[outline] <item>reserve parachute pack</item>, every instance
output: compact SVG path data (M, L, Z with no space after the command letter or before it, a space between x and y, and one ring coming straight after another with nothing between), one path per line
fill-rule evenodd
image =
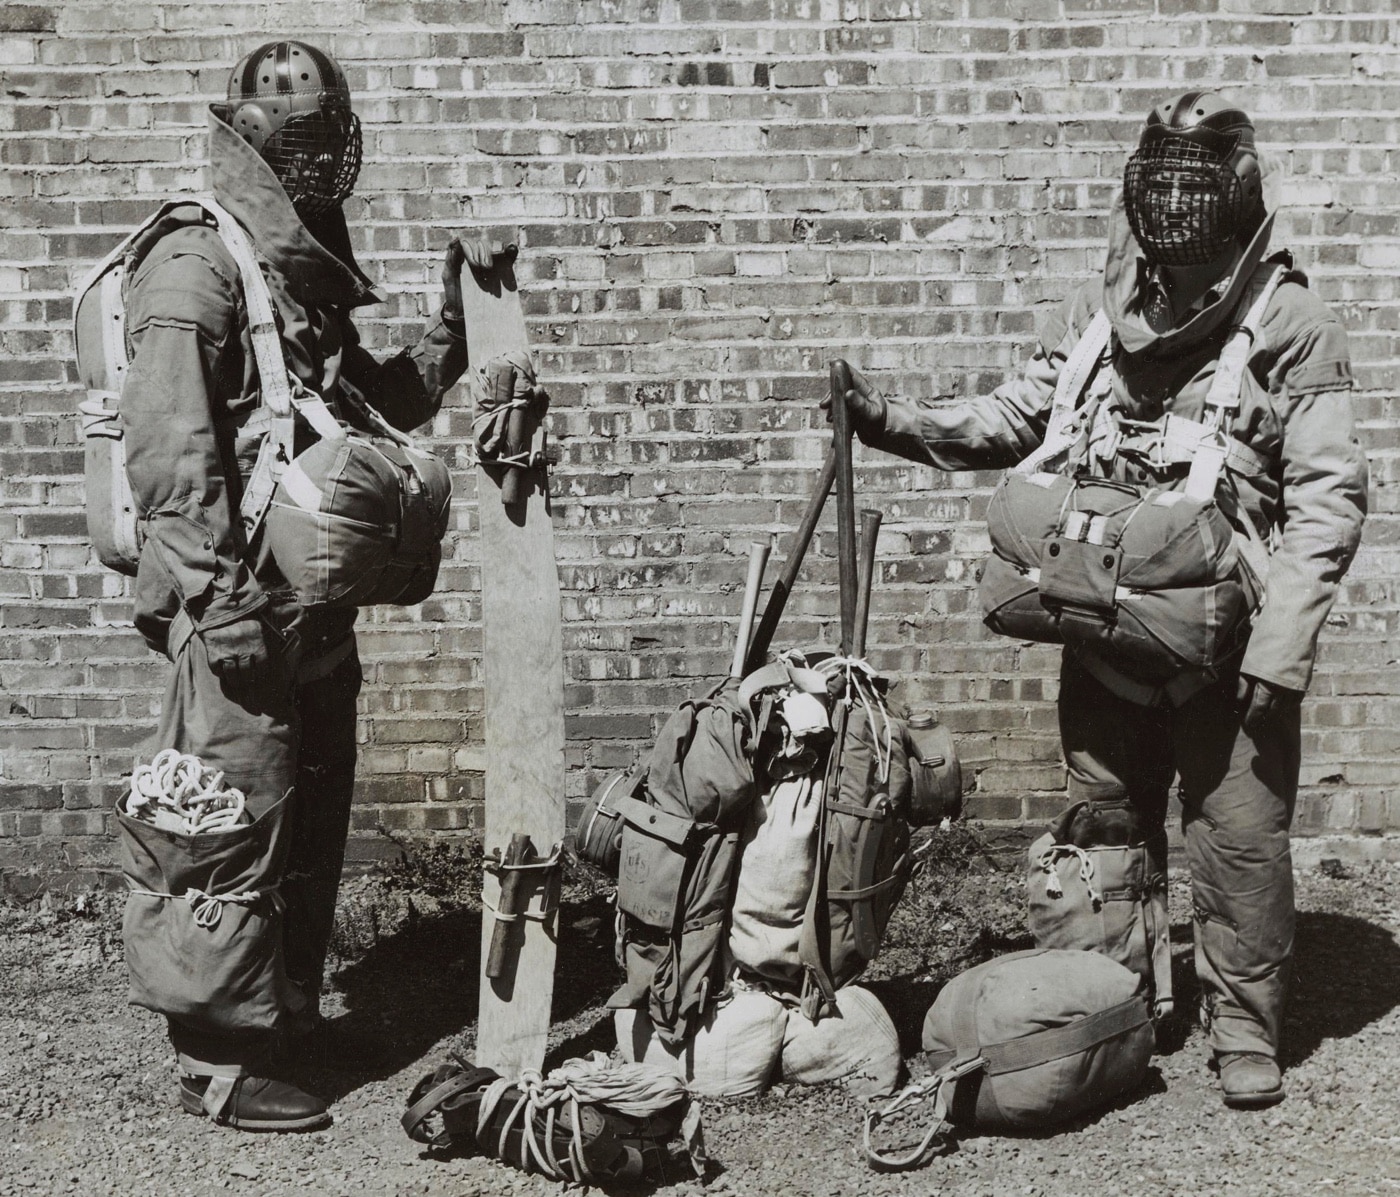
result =
M1271 260L1259 266L1238 306L1244 311L1220 355L1201 422L1168 413L1151 425L1122 420L1111 400L1111 328L1107 314L1100 310L1072 350L1060 373L1043 444L1004 476L988 507L988 528L994 551L983 568L979 589L984 621L994 631L1020 639L1061 643L1083 650L1090 669L1124 670L1146 701L1163 695L1174 702L1239 648L1263 600L1267 550L1247 514L1237 510L1232 475L1265 473L1268 464L1230 432L1250 351L1265 311L1287 269ZM1137 456L1153 471L1186 468L1185 484L1136 485L1106 477L1117 458Z
M197 207L231 254L239 272L260 388L260 401L239 432L262 437L257 457L243 494L240 515L249 543L263 530L279 567L304 605L355 606L377 603L412 604L427 597L436 581L452 486L447 468L362 402L354 408L373 432L350 430L336 418L322 397L308 390L287 368L269 290L247 233L217 201L204 195L167 203L99 263L77 289L74 320L79 374L88 396L79 404L85 445L85 491L89 535L102 564L128 576L136 573L144 534L127 475L120 398L131 357L125 322L125 289L154 230L182 208ZM298 416L319 438L299 456L293 447Z

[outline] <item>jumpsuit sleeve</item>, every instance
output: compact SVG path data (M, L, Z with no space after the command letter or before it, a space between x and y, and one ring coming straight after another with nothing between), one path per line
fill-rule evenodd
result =
M133 277L126 301L128 328L134 352L123 388L121 407L129 479L146 539L143 553L153 552L173 582L181 603L199 629L233 623L259 610L267 602L245 559L246 545L237 512L230 503L229 471L237 465L223 458L216 430L219 419L227 414L217 388L221 361L227 341L238 334L238 301L230 264L208 242L217 235L204 229L173 233L157 244Z
M1322 322L1283 355L1275 372L1279 377L1283 411L1281 538L1269 561L1265 604L1257 620L1241 668L1246 674L1288 689L1306 691L1311 678L1318 639L1340 583L1357 550L1367 507L1367 462L1355 438L1349 394L1351 377L1345 330L1335 319Z
M911 460L946 470L1011 467L1040 445L1045 434L1058 376L1093 312L1082 290L1055 309L1043 323L1037 348L1019 375L984 396L954 405L934 407L899 397L887 397L884 430L861 437L866 444Z
M348 317L344 322L345 347L341 378L394 427L406 433L436 416L446 392L461 376L468 364L466 339L459 323L444 320L440 312L417 344L381 362L360 344L357 332Z

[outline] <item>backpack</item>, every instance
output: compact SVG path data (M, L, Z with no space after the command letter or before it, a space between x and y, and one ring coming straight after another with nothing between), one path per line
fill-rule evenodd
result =
M660 1039L669 1044L686 1042L723 989L743 834L760 793L791 778L778 761L783 724L777 713L780 695L795 675L810 693L814 676L824 690L852 700L837 791L821 796L815 874L801 919L798 976L804 1014L814 1021L832 1011L835 991L858 976L875 955L910 873L909 834L914 787L909 757L916 757L926 793L942 797L958 767L949 742L935 736L940 754L912 738L902 712L885 699L883 678L834 657L814 654L797 665L779 661L682 704L664 726L645 771L610 775L591 799L574 844L581 857L618 877L617 955L628 979L609 1001L615 1009L644 1005ZM818 756L802 758L802 768L823 783L828 746Z
M262 441L242 498L240 515L250 543L275 505L277 530L269 547L303 604L359 605L377 602L416 603L432 591L446 527L451 487L448 469L363 403L356 408L375 431L367 435L350 431L337 420L323 398L307 389L287 368L270 293L249 236L236 219L210 196L168 202L106 256L77 287L74 312L75 341L79 375L88 395L79 405L85 445L85 497L89 535L102 564L122 574L136 575L143 536L126 469L126 450L119 406L130 355L125 325L125 288L136 268L141 240L177 209L196 205L216 230L238 269L260 387L260 404L244 425L243 432L261 431ZM300 416L320 439L299 457L294 457L295 418Z
M1109 318L1101 309L1069 354L1057 383L1043 444L1004 476L988 507L988 527L994 550L982 571L978 590L986 625L1003 635L1089 649L1098 661L1125 669L1131 677L1166 684L1184 676L1205 677L1239 648L1262 601L1268 553L1247 514L1227 512L1217 493L1221 480L1235 473L1261 473L1268 466L1250 447L1228 434L1251 348L1265 312L1287 268L1273 260L1255 272L1239 305L1245 312L1222 350L1201 422L1168 413L1146 433L1124 434L1107 400L1108 371L1099 369L1112 338ZM1147 436L1156 465L1190 465L1184 488L1135 485L1093 475L1094 466L1108 470L1130 439Z

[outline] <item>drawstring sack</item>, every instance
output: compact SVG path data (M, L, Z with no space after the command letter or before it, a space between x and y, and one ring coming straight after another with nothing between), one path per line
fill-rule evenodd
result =
M1037 947L1094 951L1109 957L1139 976L1150 987L1155 1018L1169 1016L1173 1007L1167 887L1167 845L1165 831L1144 839L1137 835L1135 821L1128 836L1102 835L1103 819L1104 802L1080 802L1072 806L1029 848L1027 860L1028 922Z

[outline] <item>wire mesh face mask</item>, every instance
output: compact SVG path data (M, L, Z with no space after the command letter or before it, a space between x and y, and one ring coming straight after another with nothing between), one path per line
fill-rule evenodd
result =
M1127 162L1124 178L1125 207L1132 230L1149 263L1156 265L1183 266L1204 265L1216 260L1234 241L1243 228L1248 214L1245 188L1232 160L1240 138L1203 129L1180 133L1159 127L1146 130L1138 149Z
M352 193L362 162L362 138L360 122L347 105L342 109L327 103L321 111L292 117L264 143L261 152L299 213L316 214L337 206Z
M269 42L247 55L234 68L229 80L228 103L219 113L266 160L299 213L312 216L337 206L353 192L363 158L361 125L351 109L350 91L343 71L333 58L305 42Z

